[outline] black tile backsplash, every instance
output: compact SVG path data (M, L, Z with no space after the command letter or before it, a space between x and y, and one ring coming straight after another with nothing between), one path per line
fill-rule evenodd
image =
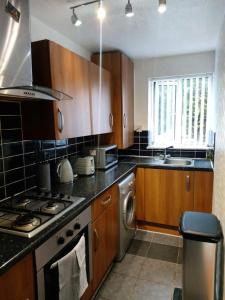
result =
M5 130L2 129L1 133L2 135L2 142L5 143L9 143L18 141L22 141L22 133L21 129L17 129Z
M19 116L5 116L1 117L1 128L4 129L16 129L21 128L21 117Z
M55 165L58 160L66 157L82 155L85 147L89 145L95 145L96 141L95 136L91 136L59 140L37 141L31 141L23 140L22 136L23 136L21 125L21 113L20 104L16 102L1 102L0 103L0 200L15 194L34 187L37 185L36 178L36 166L38 162L46 161L50 161L51 169L51 173L54 175Z
M119 150L119 155L127 155L148 156L158 156L164 154L164 150L162 149L147 149L148 143L148 137L149 133L148 131L144 131L140 132L134 131L134 144L130 147L126 149L122 150ZM197 158L206 158L207 156L207 150L185 149L174 148L170 148L166 150L166 154L171 155L171 157L178 157Z
M0 116L5 116L3 115L12 116L16 115L20 116L20 104L15 102L16 103L10 102L2 102L1 100L0 105Z
M23 149L22 142L17 142L19 143L14 143L4 144L2 145L3 151L3 156L5 157L21 154L23 154Z

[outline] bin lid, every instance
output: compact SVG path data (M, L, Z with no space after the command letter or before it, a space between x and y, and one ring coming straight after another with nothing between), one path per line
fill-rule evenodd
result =
M183 214L180 221L180 227L179 229L184 238L186 238L199 241L212 242L217 242L221 239L222 235L222 231L220 223L216 216L212 214L208 213L194 212L187 211L183 213Z

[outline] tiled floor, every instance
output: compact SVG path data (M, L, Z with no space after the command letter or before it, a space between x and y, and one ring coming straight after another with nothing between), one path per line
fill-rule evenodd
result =
M172 299L173 292L175 287L181 287L182 267L182 239L178 237L167 235L143 231L139 230L126 255L120 263L116 263L100 290L96 299L101 300L168 300Z

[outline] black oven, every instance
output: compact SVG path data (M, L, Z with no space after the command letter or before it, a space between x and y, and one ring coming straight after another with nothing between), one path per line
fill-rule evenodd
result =
M89 207L78 216L38 248L35 252L35 257L37 272L37 280L38 296L38 300L59 300L59 294L58 267L52 268L51 267L54 263L69 253L76 245L82 236L83 234L85 238L86 262L86 267L87 273L88 283L90 283L92 276L92 271L91 230L91 210Z

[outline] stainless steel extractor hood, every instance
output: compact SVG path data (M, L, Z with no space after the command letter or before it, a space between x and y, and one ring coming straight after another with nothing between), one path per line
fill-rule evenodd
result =
M19 100L31 99L46 100L69 100L73 98L61 92L44 87L36 86L32 86L32 73L31 50L30 28L29 7L29 0L0 0L0 100L5 98L12 97Z

